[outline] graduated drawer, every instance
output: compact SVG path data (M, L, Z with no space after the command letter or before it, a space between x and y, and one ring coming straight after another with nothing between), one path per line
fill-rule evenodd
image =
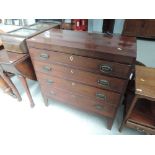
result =
M48 91L44 85L41 85L41 87L44 95L45 93L46 97L50 98L63 103L66 103L72 106L86 111L95 113L109 117L113 117L115 115L117 108L114 107L114 106L103 103L96 102L87 98L83 96L78 95L71 92L66 91L62 89L51 87Z
M107 103L116 106L119 104L120 100L120 94L109 91L86 85L76 82L55 77L56 76L52 76L52 77L42 73L36 72L36 74L40 84L45 86L47 90L49 90L54 87L57 88L63 89L78 94L95 101L98 102L103 103Z
M115 91L120 93L124 92L124 89L126 85L126 80L110 77L103 75L93 73L77 69L73 68L66 67L62 65L52 64L45 63L38 61L34 61L33 64L36 71L40 72L45 73L51 76L54 76L75 81L92 86L109 90Z
M155 128L153 128L141 125L142 124L135 123L129 120L127 120L126 125L126 127L132 128L140 132L145 132L146 133L155 135Z
M37 60L48 63L52 63L64 65L69 66L80 69L96 73L109 75L121 78L128 78L129 76L131 66L114 62L112 62L96 59L85 57L74 55L63 53L50 51L31 48L30 49L30 53L32 60Z

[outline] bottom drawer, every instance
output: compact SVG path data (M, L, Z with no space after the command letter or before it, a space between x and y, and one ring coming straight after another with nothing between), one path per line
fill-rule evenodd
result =
M115 107L111 105L98 103L88 99L82 96L76 94L76 96L74 93L64 90L58 88L54 88L54 87L47 91L43 85L41 85L42 91L42 93L47 97L56 100L60 102L66 103L73 106L81 109L84 110L95 113L109 117L114 117L116 110L116 108Z
M148 134L153 134L154 136L155 132L155 128L152 128L145 126L132 122L128 120L126 123L126 125L127 127L135 129L140 132L144 132Z

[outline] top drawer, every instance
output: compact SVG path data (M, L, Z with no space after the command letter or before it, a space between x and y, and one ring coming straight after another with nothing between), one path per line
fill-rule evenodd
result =
M54 63L63 65L70 66L80 69L96 73L100 74L104 74L121 78L125 78L125 79L129 77L130 70L131 66L129 65L122 64L118 63L101 60L85 57L74 55L57 52L31 48L29 49L31 57L34 60L36 60L48 63Z

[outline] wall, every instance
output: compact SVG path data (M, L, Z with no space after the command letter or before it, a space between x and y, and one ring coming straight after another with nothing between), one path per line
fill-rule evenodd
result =
M102 19L89 19L88 22L88 31L91 32L102 32L102 27L104 20ZM114 33L116 33L121 34L123 29L124 21L124 19L116 19L115 22L114 29Z

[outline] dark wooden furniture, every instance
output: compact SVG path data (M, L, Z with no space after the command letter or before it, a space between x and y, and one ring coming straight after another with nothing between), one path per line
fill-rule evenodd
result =
M36 78L31 61L29 57L29 54L21 54L10 52L7 51L3 49L4 50L0 50L0 75L10 87L15 95L16 95L19 101L21 101L21 97L17 89L13 83L12 83L11 79L7 76L7 72L9 72L17 75L21 81L24 88L25 89L28 96L31 104L30 104L32 108L34 105L34 103L31 95L27 84L26 79L27 78L34 80L36 80Z
M131 71L136 59L136 39L131 37L113 36L105 34L96 34L85 32L81 32L65 30L52 29L27 40L30 56L35 69L36 75L41 87L42 94L44 98L46 106L49 98L62 102L87 111L102 115L107 117L108 121L108 129L111 129L118 107L122 100Z
M127 101L126 110L126 114L122 124L120 128L120 132L124 126L129 127L148 134L155 134L155 69L141 66L136 66L135 86L135 94L132 93L128 94Z
M126 20L125 20L123 32L122 34L126 36L144 37L145 38L155 38L155 19L128 19Z
M105 33L113 33L115 23L115 19L104 19L103 21L102 32Z

